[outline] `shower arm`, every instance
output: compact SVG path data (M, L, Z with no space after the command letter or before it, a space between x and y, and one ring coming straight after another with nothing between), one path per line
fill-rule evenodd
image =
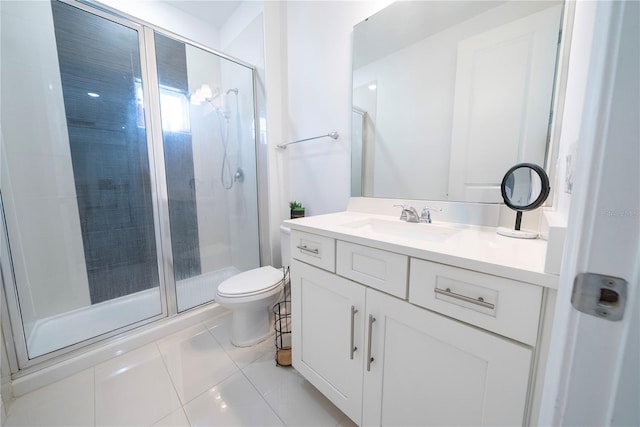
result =
M335 140L337 140L339 136L338 132L334 131L327 134L313 137L294 141L283 144L277 145L277 147L282 149L286 149L288 145L296 144L298 143L316 139L327 137L329 137Z

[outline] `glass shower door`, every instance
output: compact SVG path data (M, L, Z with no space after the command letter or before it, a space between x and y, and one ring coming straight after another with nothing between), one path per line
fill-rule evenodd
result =
M1 72L2 174L0 184L8 242L3 242L11 251L2 253L3 272L13 271L13 283L5 283L20 304L12 310L21 317L26 358L32 359L107 333L162 316L165 312L159 287L162 267L158 262L152 176L143 101L142 28L125 22L115 21L58 1L48 2L3 2L1 20Z
M260 266L258 222L258 204L256 170L256 149L254 128L253 69L195 46L155 33L155 45L160 103L173 262L178 312L214 300L218 285L224 280L240 272Z

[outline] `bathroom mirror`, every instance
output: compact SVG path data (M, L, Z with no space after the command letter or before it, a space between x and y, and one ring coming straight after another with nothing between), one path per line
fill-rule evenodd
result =
M527 163L522 163L514 166L508 170L503 179L501 185L501 193L505 204L510 208L516 211L516 219L514 229L498 228L497 233L508 237L527 238L536 238L538 233L521 230L522 212L532 210L542 205L548 196L550 191L549 179L545 171L538 165Z
M525 162L546 165L550 150L549 144L557 60L564 3L560 1L480 1L461 1L396 2L354 27L353 39L352 196L494 203L501 203L500 186L503 172L513 164Z

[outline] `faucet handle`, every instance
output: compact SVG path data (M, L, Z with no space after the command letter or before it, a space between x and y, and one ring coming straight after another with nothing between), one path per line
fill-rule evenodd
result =
M402 209L400 220L406 221L407 219L407 215L406 211L409 205L397 204L392 205L395 207L401 207Z
M432 223L431 215L430 211L432 210L434 211L441 212L443 208L433 208L426 206L425 206L422 211L420 218L420 222L429 224Z

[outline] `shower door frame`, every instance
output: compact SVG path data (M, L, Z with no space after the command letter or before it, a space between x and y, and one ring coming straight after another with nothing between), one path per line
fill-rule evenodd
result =
M256 159L256 188L258 227L258 249L260 265L264 265L265 259L270 258L269 245L264 245L263 236L266 209L261 209L262 203L268 203L267 188L259 178L262 173L260 163L260 126L258 100L257 72L256 67L167 30L121 12L90 1L57 0L66 4L137 31L143 89L143 99L150 181L158 271L161 314L156 315L41 355L29 358L26 339L19 302L4 208L0 193L0 252L6 260L0 264L0 290L5 298L0 309L2 313L2 329L8 355L9 365L13 378L18 378L74 357L80 349L87 351L97 349L118 340L124 334L139 328L189 312L215 302L210 301L184 311L178 312L176 283L174 274L163 138L154 31L248 68L252 73L254 136L254 148Z

